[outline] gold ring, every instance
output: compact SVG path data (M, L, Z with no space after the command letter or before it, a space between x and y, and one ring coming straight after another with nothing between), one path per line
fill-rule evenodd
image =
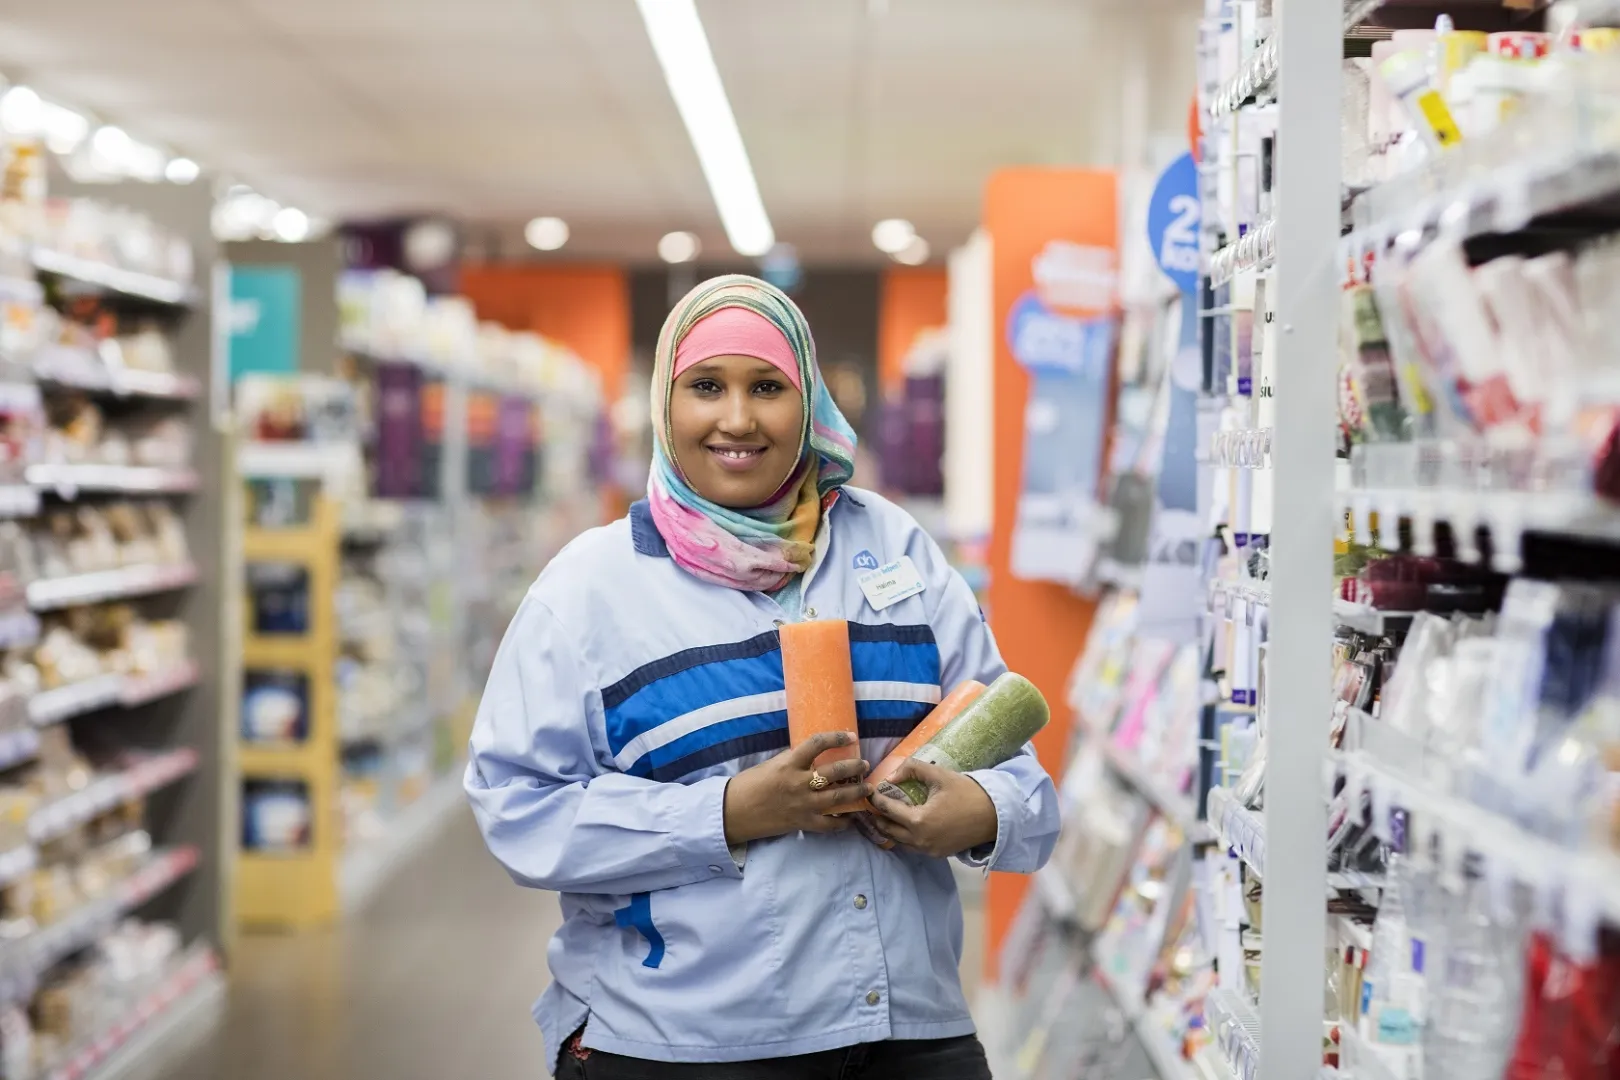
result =
M812 791L821 791L825 789L829 786L830 782L828 778L816 771L812 771L809 781L809 785Z

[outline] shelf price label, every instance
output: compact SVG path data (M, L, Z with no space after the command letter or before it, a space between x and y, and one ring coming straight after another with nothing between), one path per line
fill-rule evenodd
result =
M1148 238L1157 264L1184 294L1193 294L1197 291L1200 262L1201 205L1198 193L1197 166L1191 153L1177 157L1161 174L1155 186L1148 208Z

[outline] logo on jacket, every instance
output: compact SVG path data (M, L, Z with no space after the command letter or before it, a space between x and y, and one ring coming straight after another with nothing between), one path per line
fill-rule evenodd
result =
M863 549L853 559L853 569L865 571L877 569L880 565L878 559L868 550Z

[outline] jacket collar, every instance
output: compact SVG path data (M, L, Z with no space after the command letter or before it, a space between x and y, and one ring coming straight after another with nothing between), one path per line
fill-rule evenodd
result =
M629 516L634 550L641 555L659 558L669 558L669 551L667 543L659 532L651 514L647 499L641 499L630 505ZM865 506L848 488L839 489L839 495L833 505L846 500L857 506Z

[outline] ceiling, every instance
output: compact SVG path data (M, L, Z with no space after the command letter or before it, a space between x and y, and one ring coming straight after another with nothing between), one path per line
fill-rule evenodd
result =
M243 180L279 201L334 219L439 211L474 224L473 237L517 255L523 220L541 213L569 221L574 237L561 256L652 260L657 237L674 228L695 231L710 254L728 251L714 206L632 0L53 0L0 9L0 74ZM1157 132L1184 129L1199 0L700 0L698 6L776 233L809 261L871 260L870 225L884 216L909 217L939 253L962 240L977 220L983 179L1003 164L1113 164L1120 158L1123 89L1135 73L1136 111Z

